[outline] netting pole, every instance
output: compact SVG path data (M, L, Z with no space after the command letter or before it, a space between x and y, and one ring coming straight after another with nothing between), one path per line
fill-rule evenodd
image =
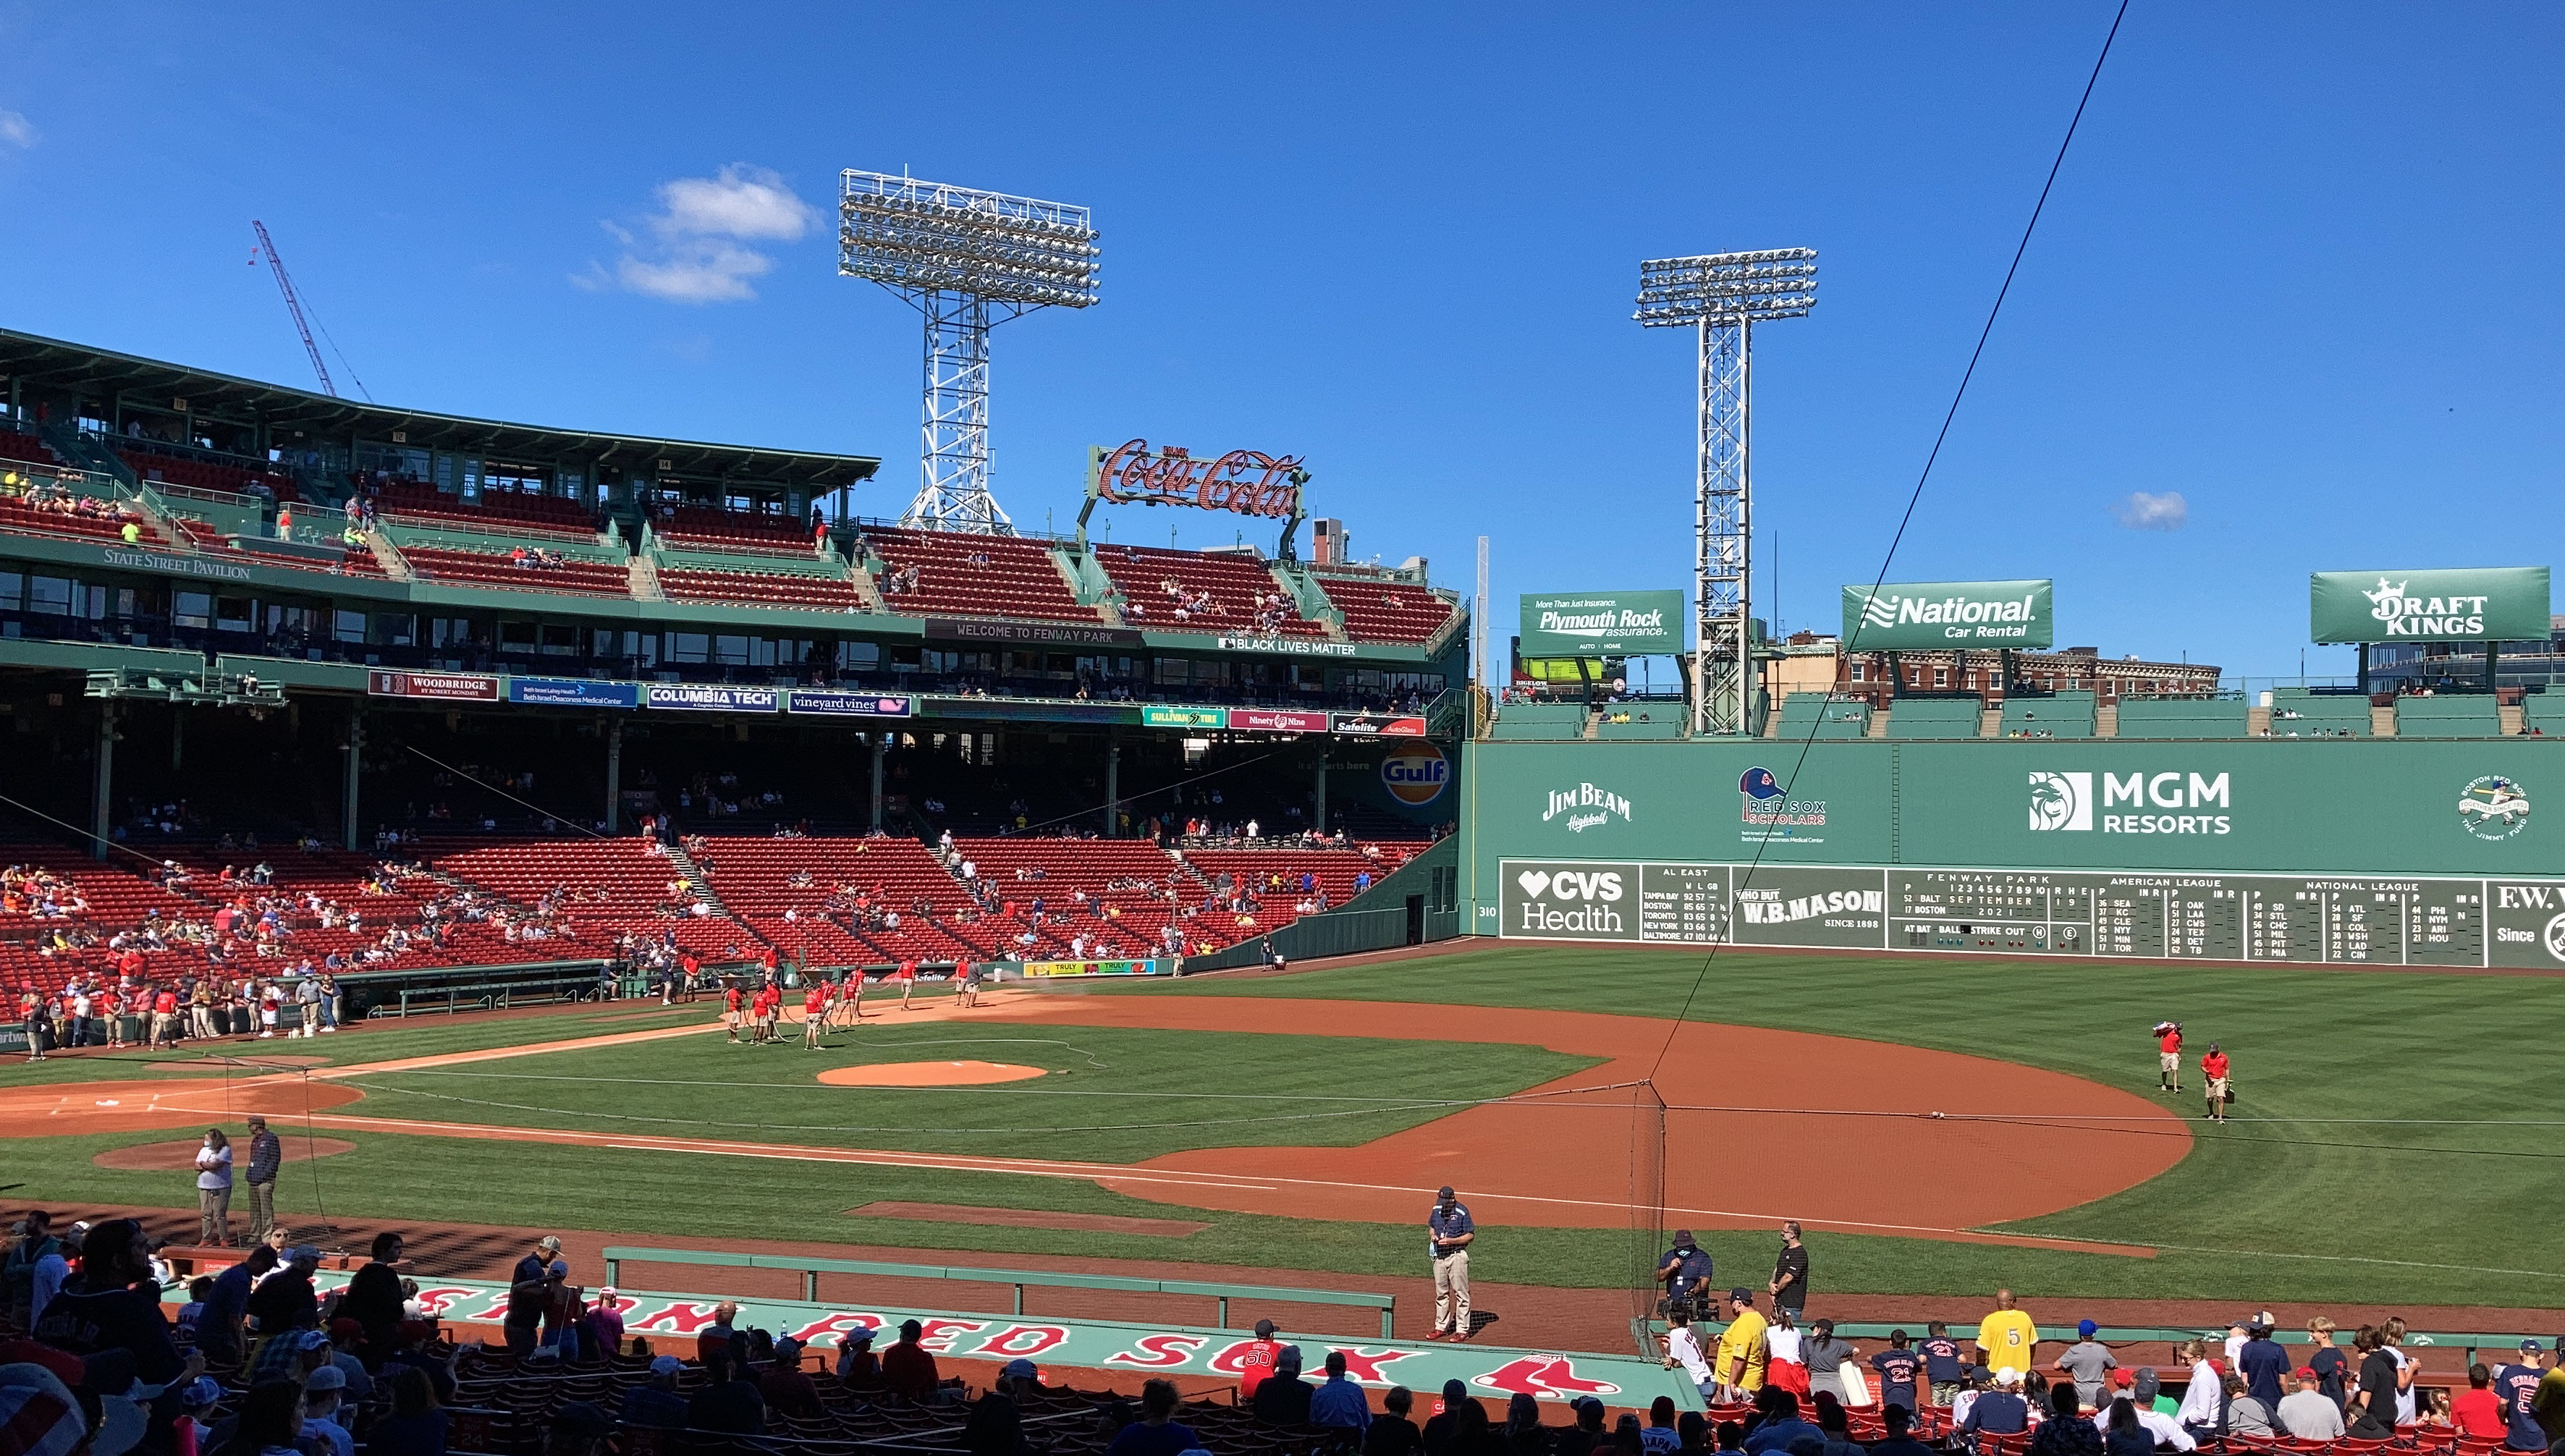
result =
M1636 1352L1651 1359L1661 1353L1655 1339L1661 1289L1655 1277L1666 1242L1666 1104L1651 1081L1642 1081L1633 1088L1631 1099L1627 1245L1627 1287L1630 1293L1630 1324Z

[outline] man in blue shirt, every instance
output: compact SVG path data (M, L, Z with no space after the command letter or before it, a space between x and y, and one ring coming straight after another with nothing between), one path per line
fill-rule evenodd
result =
M1469 1247L1475 1237L1475 1227L1468 1209L1457 1200L1455 1190L1447 1184L1438 1191L1437 1202L1428 1214L1429 1250L1436 1294L1434 1338L1466 1341L1472 1333L1469 1281Z
M1308 1423L1317 1427L1346 1429L1359 1434L1368 1428L1371 1418L1367 1398L1359 1384L1346 1377L1347 1361L1342 1351L1330 1350L1323 1361L1327 1377L1310 1395Z
M2521 1341L2519 1362L2502 1364L2493 1374L2492 1387L2509 1426L2503 1449L2517 1451L2539 1451L2547 1449L2547 1437L2534 1412L2534 1396L2543 1377L2539 1362L2544 1349L2536 1338Z
M1980 1394L1973 1403L1968 1416L1960 1429L1965 1436L1982 1432L1994 1435L2018 1434L2029 1430L2028 1404L2021 1394L2022 1372L2008 1366L1995 1370L1995 1388Z
M1699 1247L1690 1229L1678 1229L1673 1236L1673 1245L1661 1259L1657 1277L1666 1289L1666 1311L1684 1307L1699 1316L1706 1312L1691 1308L1710 1293L1710 1283L1714 1275L1713 1260L1707 1252Z
M2246 1381L2248 1394L2262 1402L2265 1410L2277 1410L2290 1368L2290 1361L2285 1350L2273 1339L2271 1327L2258 1322L2248 1327L2246 1342L2238 1349L2236 1357L2238 1372Z

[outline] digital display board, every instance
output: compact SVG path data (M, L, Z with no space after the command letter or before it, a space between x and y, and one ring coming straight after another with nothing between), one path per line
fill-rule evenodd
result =
M2565 881L2390 876L2336 876L1895 866L1884 868L1614 861L1504 859L1497 908L1503 938L1963 953L2356 964L2565 968Z

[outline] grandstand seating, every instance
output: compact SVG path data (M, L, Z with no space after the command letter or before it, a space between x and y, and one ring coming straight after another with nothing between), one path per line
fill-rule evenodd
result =
M296 499L296 488L290 473L282 468L266 470L156 454L136 449L125 449L117 452L136 475L144 480L230 494L247 494L262 488L283 502Z
M2497 736L2501 731L2496 697L2490 694L2440 694L2399 696L2396 705L2396 730L2399 737L2468 737Z
M1594 737L1599 740L1657 741L1681 738L1685 727L1685 709L1678 703L1656 702L1651 704L1626 704L1606 708L1594 725Z
M767 572L687 566L660 565L657 575L663 592L672 601L825 611L854 611L864 609L864 603L853 584L842 578L812 573Z
M2211 739L2246 737L2248 706L2242 699L2122 699L2118 705L2117 736L2123 739Z
M2062 690L2050 696L2007 696L2003 702L1998 735L2012 737L2090 738L2095 730L2095 694L2089 690Z
M1454 615L1454 605L1422 588L1392 582L1320 577L1320 584L1330 603L1342 612L1346 636L1363 641L1422 643L1432 639Z
M2551 691L2526 693L2522 699L2524 731L2546 736L2565 734L2565 692Z
M1095 559L1129 605L1124 613L1130 624L1169 630L1197 630L1315 637L1326 636L1326 625L1303 616L1291 597L1259 561L1244 556L1137 547L1108 543L1093 547ZM1180 609L1177 597L1166 589L1170 583L1190 598L1209 597L1208 604ZM1279 599L1279 606L1261 612L1255 604L1259 598Z
M253 559L266 566L378 578L386 575L371 551L361 547L347 551L340 557L328 559L270 549L256 537L239 537L229 545L217 544L206 549L227 550Z
M888 528L867 528L863 534L872 551L886 563L883 599L888 609L914 614L986 615L1092 623L1102 620L1095 608L1080 605L1043 543L1023 538L907 531ZM888 572L916 568L918 580L913 590L889 591Z
M1077 840L1008 837L957 840L956 847L977 868L979 880L1029 920L1034 900L1042 900L1043 931L1063 947L1083 932L1089 956L1105 956L1104 945L1132 954L1154 952L1169 919L1184 919L1187 944L1227 945L1241 933L1218 916L1211 925L1181 912L1198 904L1205 890L1156 845L1145 840ZM1172 905L1155 892L1168 884L1176 887L1180 899ZM1087 895L1090 903L1082 908L1072 896Z
M54 454L38 437L11 430L0 429L0 459L51 464L55 459Z
M629 596L629 578L623 566L573 559L556 566L518 565L508 554L406 544L399 549L419 579L448 585L478 587L515 592L545 592L621 597Z
M968 894L921 844L909 839L783 839L726 837L709 839L695 858L712 863L707 880L726 905L761 936L786 952L807 948L816 964L873 965L906 959L937 963L996 953L955 923L959 912L971 907ZM859 929L839 888L851 888L900 918L898 928ZM808 871L814 883L797 889L788 882L796 871ZM924 916L914 908L922 901L931 908Z
M85 516L52 509L39 509L14 496L0 496L0 530L31 534L82 538L114 542L121 538L121 523L110 516Z
M1357 877L1367 872L1374 884L1425 848L1421 845L1405 844L1362 849L1189 849L1183 852L1189 866L1216 885L1224 873L1262 902L1261 928L1270 929L1292 918L1291 907L1304 895L1303 876L1314 888L1325 891L1329 907L1340 906L1355 896Z
M485 888L521 904L532 904L558 889L572 895L563 909L573 928L567 943L520 948L516 959L574 958L607 953L616 937L628 932L649 937L673 936L676 945L712 959L751 954L754 941L747 928L725 915L692 913L692 897L672 901L668 889L678 870L666 857L649 852L640 840L508 842L470 846L453 842L432 846L434 868L463 882Z
M1777 736L1786 739L1846 739L1867 737L1870 710L1868 703L1857 700L1833 700L1822 693L1795 693L1783 699Z
M1503 704L1498 709L1491 736L1498 740L1520 741L1549 741L1581 739L1589 716L1589 709L1582 703L1523 702Z
M2302 689L2274 689L2268 733L2272 737L2370 737L2372 730L2369 699L2365 695L2317 693Z
M376 512L387 519L411 518L432 521L448 521L485 529L495 524L510 530L591 538L595 535L594 516L590 507L565 498L506 491L485 491L472 503L438 491L425 483L392 481L377 488Z
M815 556L814 532L806 523L789 516L729 512L713 507L687 506L678 508L671 517L653 523L653 535L668 545L689 549Z
M1979 737L1983 704L1978 696L1950 698L1898 697L1891 702L1886 732L1888 737L1907 739L1943 739Z

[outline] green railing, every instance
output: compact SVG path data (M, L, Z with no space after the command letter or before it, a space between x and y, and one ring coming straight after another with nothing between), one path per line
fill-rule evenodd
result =
M793 1271L803 1274L803 1301L818 1304L818 1275L827 1274L1007 1285L1014 1291L1013 1315L1024 1316L1026 1288L1062 1288L1209 1298L1215 1301L1217 1326L1229 1329L1229 1302L1237 1300L1302 1303L1377 1309L1382 1338L1391 1338L1396 1296L1390 1295L1211 1282L1146 1279L1073 1273L830 1260L796 1256L752 1255L609 1245L602 1251L607 1285L621 1286L620 1267L625 1262Z

